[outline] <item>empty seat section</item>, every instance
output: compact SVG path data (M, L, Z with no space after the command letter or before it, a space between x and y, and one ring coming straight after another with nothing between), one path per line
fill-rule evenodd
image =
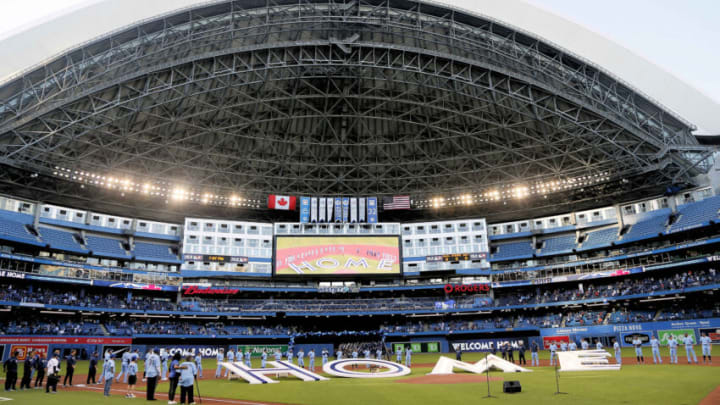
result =
M51 248L66 251L80 253L88 253L88 249L83 248L74 238L72 232L59 230L45 227L39 227L38 230L42 238Z
M179 262L178 257L171 252L168 245L153 244L153 243L136 242L134 250L135 258L138 260L155 261L170 262L175 263Z
M126 259L128 259L132 257L123 249L120 240L96 236L86 236L87 243L87 247L91 250L94 255Z
M575 234L567 235L544 239L540 255L551 255L556 254L571 253L576 247L576 239Z
M530 241L525 241L523 242L516 242L497 245L497 252L491 258L495 260L507 260L528 258L532 258L534 251Z
M621 242L627 242L655 237L659 234L665 231L670 211L669 209L661 209L643 214L639 214L637 222L631 226L629 231L622 237Z
M588 232L580 250L586 250L596 248L606 247L611 246L612 242L616 242L618 235L618 227L614 227L591 232Z
M678 232L684 230L708 225L710 220L718 220L718 210L720 210L720 196L714 196L698 202L686 204L679 206L677 211L678 217L677 221L670 226L669 233Z

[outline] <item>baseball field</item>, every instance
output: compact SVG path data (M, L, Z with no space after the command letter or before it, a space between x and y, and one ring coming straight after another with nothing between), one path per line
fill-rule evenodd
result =
M715 359L715 365L688 365L683 355L677 365L669 365L667 349L663 351L664 365L653 365L651 360L644 365L636 365L632 349L623 349L624 365L620 371L568 372L559 374L560 391L568 393L556 395L555 370L548 366L548 352L541 352L541 366L528 373L510 373L490 372L490 391L497 399L482 399L488 393L484 376L460 372L448 377L426 376L439 356L438 354L418 354L413 356L412 374L401 378L363 379L332 378L328 381L305 382L292 378L283 378L279 384L251 385L241 380L214 379L215 361L211 359L204 360L204 376L196 385L196 403L213 404L255 405L270 404L346 405L391 404L409 405L428 404L463 404L494 403L531 405L552 404L666 404L671 405L720 404L720 358ZM126 384L113 382L111 398L103 397L101 385L77 387L85 382L87 362L79 362L72 388L59 386L57 395L48 395L41 389L1 393L0 397L9 399L8 404L31 404L76 405L145 403L144 384L140 383L133 399L125 398ZM518 394L502 394L502 383L509 380L519 380L523 391ZM167 402L168 383L162 381L157 391L158 404ZM463 361L474 362L484 357L483 353L464 353ZM259 360L254 360L253 366L259 367ZM453 359L455 354L446 354ZM22 365L18 373L22 376Z

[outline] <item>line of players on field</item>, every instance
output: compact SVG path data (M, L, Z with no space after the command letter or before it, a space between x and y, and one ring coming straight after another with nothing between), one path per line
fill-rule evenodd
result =
M667 343L670 353L670 364L678 364L678 356L677 352L679 344L684 343L688 364L698 364L698 359L695 352L694 345L694 338L685 333L680 343L671 333L667 337ZM703 364L712 364L712 358L711 354L712 344L712 340L706 333L702 333L700 340L701 348L702 352ZM653 363L658 364L663 363L660 353L660 342L657 337L653 336L650 340L650 344L653 358ZM631 342L635 350L637 364L644 364L645 362L642 345L643 343L639 336L635 336ZM613 338L613 348L617 364L622 364L622 354L621 347L617 339ZM556 352L559 346L553 341L550 346L550 366L555 365L556 357ZM567 343L563 341L559 347L561 351L573 350L577 350L577 345L573 342ZM585 339L581 339L581 350L588 350L589 344ZM601 342L596 340L595 344L597 350L603 350L603 346ZM533 356L533 366L535 360L535 356Z
M243 353L238 351L237 355L231 348L225 355L224 349L220 348L216 357L217 363L215 378L227 377L230 371L226 368L223 368L221 364L226 361L232 363L236 361L242 362L248 367L252 367L251 362L252 354L248 349ZM305 351L301 348L296 355L291 348L285 354L286 360L290 363L294 364L296 357L298 366L305 368ZM311 371L315 372L315 359L316 355L314 349L310 349L307 354L308 362L307 368ZM321 354L321 359L323 367L329 360L330 352L326 349L322 349ZM263 349L261 353L261 368L265 368L269 354L267 350ZM283 357L283 353L280 349L276 349L272 354L275 361L282 361ZM406 358L406 367L411 365L412 350L409 347L405 350ZM336 360L342 360L346 355L344 351L339 349L335 354ZM375 359L379 360L383 360L383 350L379 348L375 352ZM364 359L373 359L371 351L367 348L363 351ZM359 359L359 353L357 349L353 349L349 354L350 358ZM402 350L398 355L398 363L400 361Z

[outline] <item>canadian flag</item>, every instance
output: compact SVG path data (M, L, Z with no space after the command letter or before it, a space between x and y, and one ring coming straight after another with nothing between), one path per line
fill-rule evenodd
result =
M274 195L269 195L268 202L268 208L272 209L283 210L295 210L296 204L296 197L292 196Z

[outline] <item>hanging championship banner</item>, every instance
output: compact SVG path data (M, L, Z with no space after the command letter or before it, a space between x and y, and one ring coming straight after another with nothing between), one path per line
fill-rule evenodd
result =
M319 198L318 218L318 222L326 222L326 215L325 217L326 211L326 199L322 197Z
M357 198L351 198L350 201L350 222L353 223L357 222Z
M317 222L318 201L316 197L312 197L311 199L310 218L310 222Z
M327 222L333 222L333 215L334 209L333 205L334 199L330 197L329 197L327 199L326 197L327 211L326 219L327 217Z
M349 218L350 198L348 197L343 197L342 200L342 221L343 223L348 222Z
M378 214L377 207L377 198L375 197L369 197L367 200L367 222L370 223L377 223L378 221L377 212Z
M300 200L300 222L302 223L306 223L310 222L310 198L308 197L301 197Z
M366 222L366 207L365 209L366 203L366 198L359 198L358 201L358 221L362 223Z
M342 207L341 198L335 198L334 201L334 222L342 222Z

